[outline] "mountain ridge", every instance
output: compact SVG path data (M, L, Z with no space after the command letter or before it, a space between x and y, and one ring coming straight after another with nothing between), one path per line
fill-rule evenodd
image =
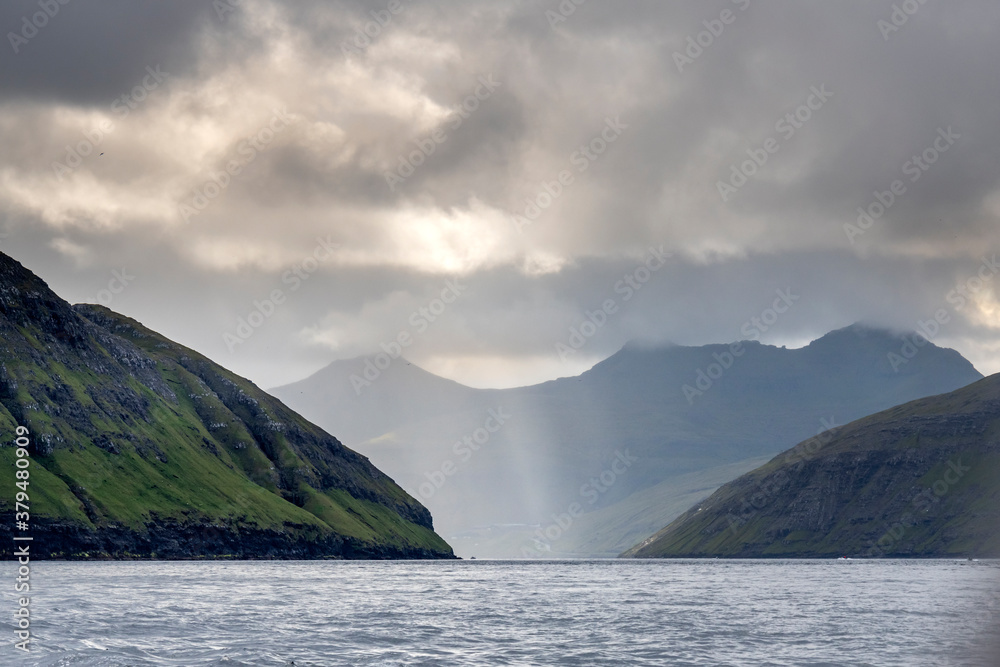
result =
M828 334L799 349L786 349L747 340L730 359L735 343L700 346L630 344L580 375L511 389L474 389L443 379L444 395L419 380L425 375L399 359L358 394L351 385L349 376L363 371L366 357L336 362L303 384L295 383L272 390L278 397L330 430L345 434L345 441L367 455L409 491L430 505L442 530L459 553L484 557L517 557L533 551L533 533L580 499L579 488L607 468L624 450L643 461L583 505L588 513L601 511L601 536L582 534L587 521L580 519L544 554L564 557L614 556L633 545L640 529L662 519L661 527L685 509L693 494L757 467L761 457L769 457L816 432L825 420L843 423L915 398L951 390L983 377L957 352L928 344L904 367L892 369L887 356L904 342L899 334L863 325L852 325ZM484 426L488 410L502 407L512 418L469 458L456 444ZM637 518L635 506L641 496L665 500L653 518ZM716 376L698 388L700 374ZM699 389L700 394L685 394L684 385Z

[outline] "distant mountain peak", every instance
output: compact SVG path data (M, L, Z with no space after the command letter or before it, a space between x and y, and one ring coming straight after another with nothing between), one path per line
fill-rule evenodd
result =
M679 344L668 340L662 341L658 341L638 339L631 339L624 344L619 350L619 352L643 352L664 350L679 347Z
M334 360L305 379L291 384L310 383L319 385L332 380L352 385L355 394L361 395L368 388L378 383L383 385L387 382L405 383L410 382L429 382L441 386L469 388L456 381L436 375L402 356L392 357L383 353ZM292 385L284 385L273 388L272 392L280 392Z
M869 337L896 338L904 332L862 321L858 321L850 325L837 329L832 330L815 340L832 339L850 337L860 338Z

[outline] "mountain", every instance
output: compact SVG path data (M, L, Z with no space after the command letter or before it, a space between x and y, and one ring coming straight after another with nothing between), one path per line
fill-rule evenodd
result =
M563 556L615 556L671 521L697 499L814 433L913 399L956 389L983 377L958 352L926 344L909 353L905 335L857 325L827 334L802 349L784 349L754 342L696 347L629 345L585 373L533 386L501 390L472 389L433 375L402 359L384 355L335 362L303 381L272 390L275 395L364 454L434 511L438 528L460 555L483 557ZM904 363L894 361L905 350Z
M129 319L100 306L70 306L19 263L0 253L0 433L5 434L0 459L13 478L15 427L24 426L31 432L29 479L31 553L37 557L127 557L378 558L453 557L451 548L434 532L430 512L366 459L243 378ZM0 497L1 531L11 538L14 493Z
M351 443L363 442L384 434L386 425L394 426L422 421L442 415L475 409L496 395L495 390L474 389L432 374L401 358L394 359L384 370L365 365L368 359L361 358L334 362L302 381L272 390L272 394L288 403L306 407L323 421L336 424L336 432L343 441Z
M649 539L622 555L634 557L883 557L1000 557L1000 377L999 373L947 394L916 400L851 423L803 442L757 469L725 485Z

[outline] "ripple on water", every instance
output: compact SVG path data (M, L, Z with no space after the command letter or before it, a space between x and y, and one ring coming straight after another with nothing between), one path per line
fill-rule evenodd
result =
M27 661L8 643L0 644L0 665L119 666L323 665L762 665L997 665L975 660L969 648L988 635L1000 606L1000 563L939 561L715 561L423 562L38 563L33 570L32 614L37 643ZM9 615L0 622L7 637L14 635ZM14 570L7 562L0 567L9 577ZM12 606L15 596L8 590L3 599Z

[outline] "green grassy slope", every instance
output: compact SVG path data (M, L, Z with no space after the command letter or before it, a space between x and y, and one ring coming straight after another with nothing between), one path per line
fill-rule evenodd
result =
M193 351L168 340L132 320L97 306L68 306L21 265L0 254L0 435L0 464L12 471L14 427L26 425L32 433L31 512L38 546L52 555L101 555L366 557L450 556L451 548L434 533L429 512L368 461L252 384ZM12 492L0 495L0 513L12 512Z
M819 556L904 557L1000 556L1000 375L994 375L950 393L913 401L857 421L800 444L757 469L725 485L649 539L622 554L633 557L815 557Z

